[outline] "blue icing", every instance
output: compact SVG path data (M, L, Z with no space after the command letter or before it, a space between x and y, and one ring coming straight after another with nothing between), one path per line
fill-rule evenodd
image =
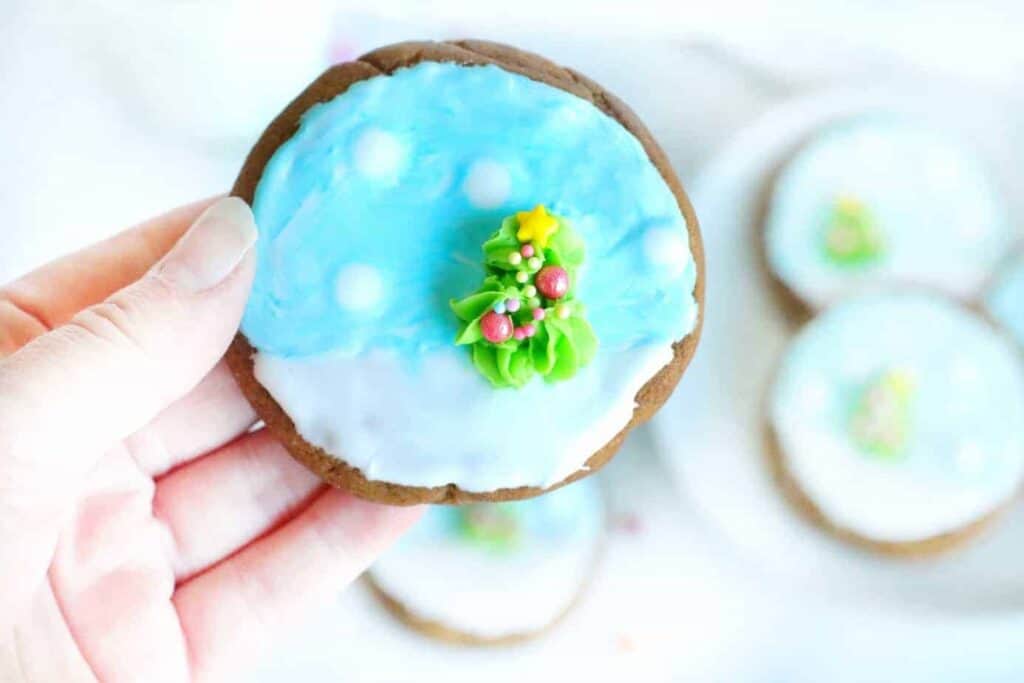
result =
M521 548L539 544L561 544L573 538L593 538L601 532L604 518L603 507L598 486L593 480L583 480L538 497L527 500L496 504L506 506L515 515L522 541L511 547ZM399 542L400 546L429 544L443 540L463 538L459 531L460 517L465 511L464 507L436 505L429 507L422 519ZM488 502L479 505L493 505ZM479 544L470 544L485 548Z
M285 357L303 357L329 352L360 353L372 348L396 349L407 360L431 349L451 346L458 324L447 302L476 290L483 273L480 246L507 214L541 204L572 221L587 245L587 262L577 287L603 351L618 351L639 345L679 340L691 330L697 307L692 294L697 273L691 257L683 270L657 263L644 248L644 236L650 229L669 229L687 241L686 225L674 197L636 139L619 124L581 98L492 66L476 67L426 63L356 84L332 100L307 110L297 133L274 153L256 190L253 207L259 229L257 274L241 329L258 350ZM508 172L508 194L498 206L485 209L471 203L464 186L473 162L494 161ZM371 266L378 273L380 297L363 308L348 309L339 304L336 288L339 274L354 264ZM391 144L368 167L363 156L367 133L379 140L381 131Z
M1019 344L1024 345L1024 254L1019 254L1013 260L1000 274L986 298L985 304L987 309L996 320L1010 331Z
M766 225L766 250L772 270L797 294L819 308L870 283L905 282L929 285L958 296L974 295L1012 240L1012 232L999 191L980 162L947 137L916 120L880 113L831 126L794 155L777 179ZM862 206L881 242L878 254L857 264L845 263L828 253L824 242L840 197Z

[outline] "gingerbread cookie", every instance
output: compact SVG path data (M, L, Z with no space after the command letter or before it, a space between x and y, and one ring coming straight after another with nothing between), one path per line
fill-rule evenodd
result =
M1013 238L1006 205L981 162L955 142L921 122L894 115L878 114L832 124L801 146L774 176L766 206L763 232L765 264L796 308L812 314L847 296L870 287L906 283L935 289L967 301L978 294L994 266L1003 258Z
M586 78L529 53L488 42L408 43L386 47L325 72L272 123L250 154L232 192L252 204L259 231L256 282L228 362L261 417L292 454L330 483L390 505L528 498L593 472L610 458L630 429L652 416L674 388L695 350L703 314L703 258L696 217L663 153L627 106Z
M1024 474L1024 366L1010 341L981 317L941 295L922 291L894 291L853 297L824 312L801 330L785 355L769 396L769 451L785 491L804 513L842 538L879 551L895 554L918 554L946 549L969 537L1014 497Z
M453 642L476 645L513 643L540 634L564 616L574 606L598 565L604 526L604 512L598 485L589 480L533 500L431 507L421 521L371 568L367 578L379 598L390 611L408 625L429 636Z

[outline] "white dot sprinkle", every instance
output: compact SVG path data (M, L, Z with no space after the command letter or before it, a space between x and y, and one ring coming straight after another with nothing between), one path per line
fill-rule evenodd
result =
M401 143L393 134L374 128L365 132L355 141L353 153L355 166L359 173L373 179L386 179L398 173L404 159L405 152Z
M680 272L688 264L690 257L683 230L660 227L648 229L644 236L644 252L649 262L654 265L675 272Z
M380 272L374 267L363 264L352 264L342 269L336 280L336 297L339 305L345 310L350 312L361 313L369 312L379 304L384 294L384 284Z
M463 190L471 203L476 207L486 209L499 207L507 201L511 191L511 178L508 170L504 165L489 159L483 159L475 162L470 166L467 176L463 184Z

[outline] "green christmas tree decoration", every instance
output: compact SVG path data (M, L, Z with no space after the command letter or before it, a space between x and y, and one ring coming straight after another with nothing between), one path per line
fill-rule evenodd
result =
M842 266L854 267L867 265L878 260L883 254L883 244L881 235L872 216L862 202L849 196L840 196L834 204L824 237L824 247L826 255L830 261Z
M513 549L521 539L522 533L520 517L515 506L508 503L477 503L459 507L456 511L457 527L458 534L469 542L496 551L503 551Z
M472 361L477 370L496 388L521 388L536 375L550 381L568 380L593 359L599 342L585 317L585 307L574 295L578 272L584 261L584 243L564 218L548 213L544 206L539 205L530 211L519 212L504 219L501 226L482 246L486 275L479 289L465 298L451 301L451 309L461 323L454 342L469 347Z
M912 403L914 390L911 378L906 372L891 370L882 374L865 387L855 405L850 417L849 428L854 442L867 454L885 460L896 460L905 454L910 428Z

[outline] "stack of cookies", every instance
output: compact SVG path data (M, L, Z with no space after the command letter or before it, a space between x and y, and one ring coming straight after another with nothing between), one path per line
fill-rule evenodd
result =
M844 540L872 550L895 555L923 555L947 550L974 536L1013 501L1024 474L1024 259L1012 257L1016 232L1007 215L1007 205L982 162L949 136L902 115L880 113L832 123L798 148L776 172L766 190L763 215L763 260L796 331L767 396L767 452L787 498L808 518Z

